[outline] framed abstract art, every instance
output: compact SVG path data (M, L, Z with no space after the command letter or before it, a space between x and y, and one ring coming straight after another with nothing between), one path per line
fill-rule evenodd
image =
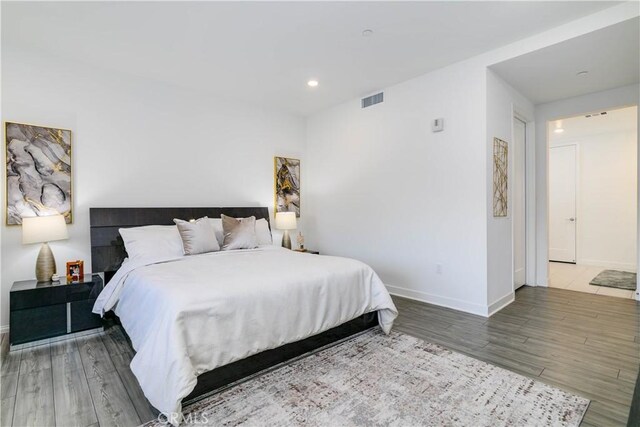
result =
M55 214L63 214L67 223L72 223L72 181L71 158L71 131L67 129L54 128L14 122L5 122L6 166L6 225L21 225L23 217L44 216Z
M300 160L281 157L274 157L274 172L275 212L295 212L298 218L300 215Z
M495 137L493 143L493 217L506 217L508 214L508 143Z

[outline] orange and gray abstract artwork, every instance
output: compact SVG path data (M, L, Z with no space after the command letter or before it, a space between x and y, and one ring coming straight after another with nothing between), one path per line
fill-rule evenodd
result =
M297 217L300 217L300 160L275 156L274 161L275 212L295 212Z

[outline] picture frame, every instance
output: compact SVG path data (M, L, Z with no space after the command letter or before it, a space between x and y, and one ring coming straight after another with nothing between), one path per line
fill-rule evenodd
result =
M67 224L71 224L73 219L72 162L71 148L72 140L72 131L68 129L17 122L4 121L6 162L5 169L5 209L6 225L20 225L24 216L45 216L59 213L64 216Z
M84 279L84 260L76 260L74 261L70 261L66 263L66 276L68 282L76 282L80 281Z
M296 212L296 217L300 217L301 196L300 185L300 160L292 158L280 157L275 156L274 159L274 213L281 212Z

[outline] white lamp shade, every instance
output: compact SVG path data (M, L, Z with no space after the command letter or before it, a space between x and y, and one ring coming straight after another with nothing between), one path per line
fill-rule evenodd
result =
M22 218L22 240L23 244L27 244L47 242L59 240L63 240L68 238L66 223L65 219L63 215L50 215L52 216L29 217Z
M291 230L297 228L296 213L294 212L277 212L275 216L275 228L282 230Z

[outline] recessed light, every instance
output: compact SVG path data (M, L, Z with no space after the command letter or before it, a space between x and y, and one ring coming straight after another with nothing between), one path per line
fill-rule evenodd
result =
M373 30L369 29L366 29L362 31L362 36L365 37L371 37L369 36L373 35Z
M308 86L313 87L317 87L319 83L318 82L317 80L309 80L307 83Z
M589 71L585 70L581 71L580 70L577 74L576 72L576 76L582 77L588 75Z
M558 120L555 122L555 126L554 133L555 133L559 134L564 132L564 130L562 127L562 120Z

